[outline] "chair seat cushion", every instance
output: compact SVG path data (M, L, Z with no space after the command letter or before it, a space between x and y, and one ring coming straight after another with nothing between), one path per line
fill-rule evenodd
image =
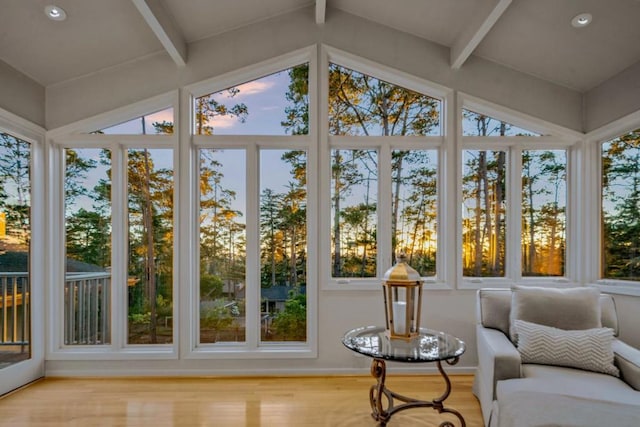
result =
M608 375L566 368L537 365L523 365L523 374L531 376L524 378L499 381L497 387L497 400L491 416L492 424L501 427L535 427L552 426L575 427L595 427L610 426L637 427L640 410L640 394L620 380Z

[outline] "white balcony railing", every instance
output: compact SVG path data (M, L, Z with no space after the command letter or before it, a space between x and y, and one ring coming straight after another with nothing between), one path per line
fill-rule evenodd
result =
M73 273L67 274L64 287L64 345L96 345L110 343L110 289L111 275L106 271L96 273ZM28 346L30 339L30 286L28 272L1 272L0 277L0 346Z
M64 291L64 345L93 345L108 344L110 340L110 289L111 275L107 272L100 272L96 273L71 273L66 276Z
M27 273L21 272L0 272L0 345L4 346L7 345L24 347L28 345L30 330L29 277Z

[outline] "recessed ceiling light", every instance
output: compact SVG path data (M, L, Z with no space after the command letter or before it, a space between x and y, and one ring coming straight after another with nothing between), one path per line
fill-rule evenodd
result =
M584 27L590 24L592 20L592 15L589 13L583 13L576 15L571 21L572 26L579 28Z
M65 11L61 8L57 6L53 5L47 5L44 10L47 17L52 20L58 21L62 21L66 19L67 15Z

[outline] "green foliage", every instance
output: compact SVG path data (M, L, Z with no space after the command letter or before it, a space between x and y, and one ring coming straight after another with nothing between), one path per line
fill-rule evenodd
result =
M67 148L65 151L65 206L68 211L76 203L76 199L81 196L86 196L91 194L91 189L83 185L84 181L87 177L88 173L97 166L97 162L90 158L84 157L79 154L77 150Z
M285 303L284 310L278 313L274 319L272 325L273 330L275 335L281 339L291 341L302 341L306 340L306 314L307 312L306 295L292 291L289 295L289 299Z
M291 104L285 108L286 120L281 122L286 131L294 135L306 135L309 131L309 101L308 97L309 93L308 89L309 81L309 64L303 64L292 68L288 71L290 82L286 98Z
M158 318L164 318L169 317L173 315L173 304L171 299L166 298L161 295L157 295L156 302L157 314Z
M210 125L216 117L224 116L227 117L235 117L242 123L245 121L249 113L247 106L243 103L239 103L229 106L217 100L223 93L229 99L233 98L241 91L237 88L233 87L226 90L197 98L195 108L196 130L196 134L203 135L210 135L214 133L214 127Z
M149 324L151 317L151 313L149 312L145 312L147 313L130 313L128 317L129 317L129 321L133 324L140 325L144 325Z
M228 328L234 323L234 315L239 314L238 308L236 304L227 302L223 298L211 301L201 301L200 306L200 325L201 329L212 329L218 331Z
M22 244L28 245L30 238L30 201L31 195L30 168L31 148L29 143L5 133L0 133L0 210L6 214L6 231L20 238Z
M331 134L340 135L388 136L395 135L427 135L439 132L440 120L440 102L436 99L335 64L330 64L329 73L329 127Z
M200 296L201 300L216 299L222 297L223 285L223 281L219 276L201 272L200 277Z
M110 218L102 216L99 212L91 211L82 208L68 217L66 223L66 243L67 257L98 266L103 267L108 267L111 261L110 228Z

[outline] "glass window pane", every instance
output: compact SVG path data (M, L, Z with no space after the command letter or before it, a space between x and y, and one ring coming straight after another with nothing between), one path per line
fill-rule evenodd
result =
M506 199L505 188L506 166L506 151L490 151L464 150L463 155L463 170L462 239L463 275L469 277L503 277L505 273L505 217Z
M66 251L64 297L64 344L69 345L88 345L109 344L111 340L111 223L111 151L99 149L65 149L65 247Z
M307 154L303 151L273 150L261 150L260 155L260 213L261 303L261 341L306 341L306 321L307 317L306 302L307 240L306 242L307 206L306 174Z
M127 185L128 195L128 241L129 245L128 258L128 344L159 344L172 342L173 320L173 300L172 296L173 260L173 151L169 149L129 149Z
M563 276L565 269L565 236L566 214L566 152L562 150L529 150L522 153L522 238L521 242L522 256L522 276Z
M392 227L393 233L392 248L393 264L395 264L395 256L400 252L404 252L407 257L407 262L423 276L434 276L436 272L437 232L437 150L419 150L403 151L397 150L393 152L392 175Z
M329 131L331 135L395 136L443 135L440 122L442 102L435 98L386 82L365 74L334 64L329 65Z
M0 369L30 358L31 354L30 272L31 212L31 182L30 171L31 147L29 143L6 133L0 132L0 307Z
M377 152L373 150L342 150L334 149L331 153L332 176L331 183L331 243L332 273L333 277L375 277L377 265L377 181L378 167Z
M285 135L308 134L308 64L301 65L217 92L200 97L195 99L195 133L201 135Z
M469 110L463 109L463 118L462 122L463 132L463 136L541 136L541 134L521 128L503 121L481 114Z
M602 277L611 279L628 280L640 280L640 128L623 136L607 142L602 145L602 254Z
M92 132L92 133L97 134L124 135L148 135L173 134L173 126L174 112L172 107L167 109L136 118L123 123Z
M246 248L246 151L240 150L201 149L200 154L200 330L200 343L231 342L245 342Z

